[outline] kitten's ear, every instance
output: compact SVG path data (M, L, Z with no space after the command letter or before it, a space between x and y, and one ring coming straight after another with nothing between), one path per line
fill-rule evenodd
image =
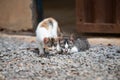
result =
M60 33L59 38L62 39L63 37L63 33Z
M75 39L75 35L73 34L70 35L70 40L74 41Z
M49 40L49 38L45 37L44 39L44 43L47 44Z
M58 40L64 39L63 38L63 33L59 33L57 39Z

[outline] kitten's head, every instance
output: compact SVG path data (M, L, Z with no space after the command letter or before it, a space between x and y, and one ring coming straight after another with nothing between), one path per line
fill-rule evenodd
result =
M74 46L74 39L73 35L69 35L71 36L63 36L59 41L59 42L61 49L62 53L70 53L71 48Z
M58 43L58 40L54 38L44 38L44 46L45 52L49 53L52 52L56 52Z

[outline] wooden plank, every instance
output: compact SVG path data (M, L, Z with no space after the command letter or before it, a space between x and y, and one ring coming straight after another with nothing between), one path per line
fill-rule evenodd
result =
M84 32L97 33L120 33L120 25L115 24L111 24L97 23L92 23L94 24L90 23L88 24L86 23L82 24L80 23L76 24L78 25L77 30L79 32L83 33Z
M120 0L116 0L116 23L119 24L120 24Z
M76 3L77 5L76 6L77 9L76 9L76 12L77 12L77 26L76 29L78 32L85 33L86 32L86 33L120 33L120 0L76 0ZM91 7L90 9L87 9L88 7ZM93 6L91 7L91 4L93 4ZM94 19L94 21L91 20L91 19ZM86 1L89 1L86 3ZM93 9L91 9L92 7ZM87 8L86 5L87 5ZM93 11L91 12L91 11ZM88 12L86 13L86 12ZM91 14L92 13L92 15ZM93 14L95 14L93 15ZM92 2L91 1L92 1ZM90 4L89 3L90 3ZM88 10L88 11L87 10ZM87 19L88 19L88 20Z
M84 0L84 8L85 14L84 12L85 16L85 22L88 23L93 23L94 21L94 1L92 0Z
M76 16L77 20L77 24L78 23L80 22L81 23L85 22L84 17L84 0L76 0L76 14L77 18Z
M94 2L95 8L94 6L95 10L95 15L94 13L95 17L95 22L98 23L104 23L105 21L105 13L106 15L105 11L106 13L105 8L105 0L94 0Z
M115 15L116 11L116 6L115 8L116 4L116 0L105 0L105 23L113 23L114 25L115 22L115 20L116 16L115 18L116 13Z

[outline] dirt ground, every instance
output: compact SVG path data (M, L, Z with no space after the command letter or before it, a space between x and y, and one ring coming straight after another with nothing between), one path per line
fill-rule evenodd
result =
M38 50L36 50L37 46L35 41L35 37L34 36L16 35L10 35L1 33L0 36L0 80L119 80L120 78L120 45L107 44L105 43L105 45L97 43L93 45L91 39L89 39L89 43L90 41L92 45L91 46L89 49L89 50L78 52L80 53L66 54L57 54L52 56L46 57L39 57L38 52ZM98 42L102 40L104 41L108 41L106 42L108 43L112 41L112 39L108 39L100 38L102 39L97 39ZM94 43L94 38L93 41Z

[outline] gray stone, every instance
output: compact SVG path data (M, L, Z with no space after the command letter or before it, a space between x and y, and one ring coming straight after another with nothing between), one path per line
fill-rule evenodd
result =
M0 73L0 80L5 80L5 76Z
M91 46L91 48L89 50L71 54L58 54L51 56L48 57L50 58L44 57L38 57L38 53L34 52L34 47L35 49L37 47L35 42L32 43L24 41L25 40L20 40L16 38L14 38L0 37L0 79L6 80L10 80L8 79L14 80L15 78L18 80L28 80L26 79L33 80L111 80L116 80L120 79L119 74L120 76L120 54L119 49L120 51L120 46L111 46L97 45ZM32 50L26 48L33 48ZM1 77L2 75L2 79Z

